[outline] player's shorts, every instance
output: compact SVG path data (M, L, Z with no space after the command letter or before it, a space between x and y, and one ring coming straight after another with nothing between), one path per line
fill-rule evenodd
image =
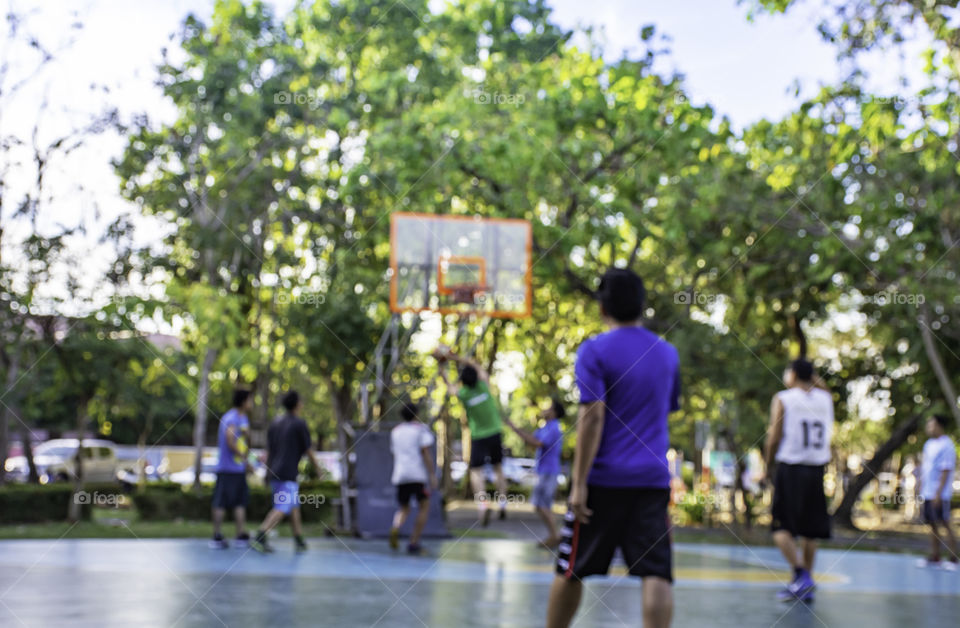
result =
M290 514L294 508L299 508L299 484L295 481L272 480L271 485L273 493L273 508L285 514Z
M929 524L940 523L950 523L951 519L951 505L950 500L942 500L940 509L935 508L932 499L925 499L923 503L923 513L924 521Z
M212 501L212 506L216 508L231 509L239 507L247 507L249 500L249 491L245 473L222 472L217 474L216 483L214 489Z
M776 471L772 509L772 522L771 527L773 531L788 531L792 536L812 539L825 539L831 537L831 524L824 488L824 465L780 464Z
M586 506L593 511L588 524L576 522L571 510L566 513L556 565L556 573L568 579L607 574L616 549L620 549L630 575L641 577L656 576L672 582L672 553L671 526L668 517L669 490L648 488L613 488L589 486Z
M558 475L549 473L541 473L533 490L531 496L531 502L534 507L550 509L553 505L557 484Z
M488 462L495 465L501 463L503 458L502 440L500 432L484 438L471 440L470 468L480 467Z
M402 507L409 505L410 500L415 497L418 502L422 502L428 498L429 494L424 483L402 483L397 485L397 502Z

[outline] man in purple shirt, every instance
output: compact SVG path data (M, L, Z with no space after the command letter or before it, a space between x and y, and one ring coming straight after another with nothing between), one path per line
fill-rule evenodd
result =
M679 362L676 348L640 325L645 294L641 278L627 269L612 269L603 274L597 296L608 331L585 341L578 350L575 371L580 401L569 508L561 534L555 579L551 588L547 619L547 627L569 627L580 603L583 577L606 574L617 547L621 550L630 574L643 579L643 625L648 628L669 627L673 610L672 587L672 554L668 513L670 474L666 456L669 443L667 413L679 409Z

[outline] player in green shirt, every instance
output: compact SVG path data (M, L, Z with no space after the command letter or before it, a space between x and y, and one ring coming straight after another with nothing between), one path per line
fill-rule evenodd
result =
M493 467L496 479L497 498L500 508L500 519L506 519L506 482L502 467L503 454L502 445L502 423L498 405L489 386L489 374L477 361L455 354L447 348L440 348L434 355L441 364L440 374L447 386L448 393L458 398L464 407L471 440L469 465L471 487L479 507L479 516L484 526L488 524L491 516L485 485L484 467L489 462ZM451 383L443 364L450 359L460 366L459 381Z

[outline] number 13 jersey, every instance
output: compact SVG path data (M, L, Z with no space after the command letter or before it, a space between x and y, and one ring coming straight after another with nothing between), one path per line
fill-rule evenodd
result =
M830 446L834 425L834 414L833 401L829 392L814 387L808 391L798 387L794 387L777 393L783 407L783 434L776 457L776 461L789 464L824 465L831 460L831 452Z

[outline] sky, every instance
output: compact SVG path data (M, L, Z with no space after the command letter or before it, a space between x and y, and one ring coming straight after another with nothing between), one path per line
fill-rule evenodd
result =
M732 0L550 0L556 22L565 28L592 27L597 30L608 60L639 53L639 31L646 24L655 24L659 33L670 36L670 54L658 70L683 73L690 98L697 104L709 103L739 129L762 118L777 118L794 109L799 101L792 86L799 84L801 97L813 95L819 85L835 83L843 76L833 48L822 41L816 29L820 0L807 0L786 15L761 15L749 22L747 7ZM213 0L48 0L29 2L13 0L9 4L19 12L29 12L28 29L50 46L75 38L67 51L38 75L12 105L0 112L0 136L15 128L21 135L31 128L46 102L40 135L49 139L65 132L104 107L116 107L123 118L145 112L154 122L171 121L174 111L153 83L163 47L176 48L171 36L190 11L204 18L210 15ZM105 227L118 216L138 212L120 197L119 186L110 162L120 154L124 143L117 133L99 136L62 163L51 164L50 177L55 197L38 228L52 232L60 225L88 224L88 233L73 238L72 247L90 268L89 279L95 282L110 261L110 251L96 242ZM922 75L920 54L927 43L921 37L909 43L904 56L873 54L862 61L872 72L871 87L882 93L896 94L896 78L902 74L920 82ZM137 243L146 244L160 240L162 226L138 217ZM30 75L34 66L29 55L9 55L0 39L0 55L10 60L15 72ZM2 217L6 237L16 239L30 233L29 224L8 225L9 207ZM85 28L74 32L69 25L79 17ZM280 11L290 6L291 0L274 0ZM107 88L91 92L92 83Z

